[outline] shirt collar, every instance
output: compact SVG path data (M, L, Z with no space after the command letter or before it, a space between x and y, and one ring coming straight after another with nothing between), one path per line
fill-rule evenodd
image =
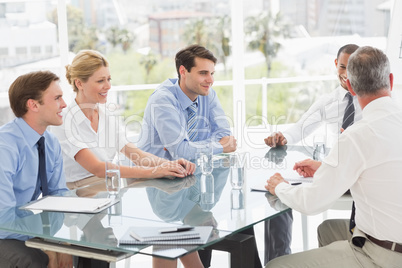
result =
M90 121L89 120L85 115L78 104L77 103L75 99L74 100L69 106L68 114L69 113L71 113L72 118L74 118L75 122L78 124L80 124L86 120ZM98 110L99 116L100 118L102 113L103 115L103 110L101 109L101 105L98 104Z
M364 108L362 112L363 117L365 118L369 116L374 113L375 114L378 109L382 109L384 107L388 107L393 103L393 99L392 98L388 96L384 96L376 99L367 104Z
M341 86L340 85L334 90L337 90L337 97L338 101L343 102L347 102L348 100L347 95L346 97L347 92L350 92L346 90ZM356 95L351 97L353 97L353 102L356 103L357 99Z
M339 85L336 89L338 92L338 97L339 101L347 100L346 94L348 91L343 88L343 87Z
M84 121L86 117L85 116L81 110L78 104L75 99L74 99L70 106L69 105L69 109L68 113L71 113L72 117L76 122L77 123L79 124Z
M21 129L22 133L24 133L24 137L29 145L32 147L36 144L41 136L33 129L29 126L23 118L17 118L16 117L15 122L20 129Z
M176 89L177 95L178 100L182 108L182 110L186 110L187 108L193 104L193 102L183 91L180 87L178 81L180 80L177 80L174 85ZM197 103L197 108L199 104L198 101L199 99L198 96L194 102Z

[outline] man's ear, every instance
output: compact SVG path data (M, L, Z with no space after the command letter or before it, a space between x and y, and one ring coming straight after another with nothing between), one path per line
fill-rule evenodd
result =
M28 99L27 103L26 104L27 110L36 111L38 110L38 101L37 101L33 99Z
M390 82L390 91L392 91L393 87L393 85L394 77L392 73L391 72L389 76Z
M185 76L186 70L186 69L182 64L179 68L180 77L181 77Z
M352 96L355 96L356 94L352 88L350 82L349 78L348 80L347 78L346 82L348 89Z
M338 61L336 58L334 62L337 69Z

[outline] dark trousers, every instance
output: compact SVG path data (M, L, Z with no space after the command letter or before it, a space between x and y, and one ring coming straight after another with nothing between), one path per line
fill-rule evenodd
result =
M202 263L205 268L210 267L211 260L212 254L212 250L208 249L204 250L202 250L198 251L200 258ZM260 260L256 242L254 238L254 244L255 250L254 261L255 263L254 267L249 267L252 268L262 268L261 262ZM239 233L255 236L253 227L251 227L247 229L240 232Z
M12 239L0 239L0 268L16 268L14 267L22 268L46 268L48 264L49 259L46 253L39 249L30 248L25 245L25 241L16 240Z
M86 258L82 257L78 257L74 256L74 267L81 268L92 268L90 267L97 268L109 268L109 264L110 265L108 262L99 260Z
M277 257L284 255L291 254L291 248L290 248L292 237L292 231L293 215L291 210L290 210L272 219L264 221L265 227L264 241L265 249L265 253L264 264Z

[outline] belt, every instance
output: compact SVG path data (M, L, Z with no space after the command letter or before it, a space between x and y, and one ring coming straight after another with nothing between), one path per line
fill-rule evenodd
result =
M379 246L384 248L390 250L397 252L402 253L402 245L394 242L388 241L379 240L371 236L366 234L367 238L372 242Z

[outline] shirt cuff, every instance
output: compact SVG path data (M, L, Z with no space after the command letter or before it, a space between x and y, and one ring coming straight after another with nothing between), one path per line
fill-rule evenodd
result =
M287 145L294 145L298 142L295 141L298 140L294 138L291 133L283 132L282 133L286 139L287 141Z
M213 154L218 154L223 153L223 146L219 143L216 145L214 145L213 150Z
M278 184L275 189L275 193L280 199L280 193L282 193L289 187L291 187L291 184L284 182L282 182Z

